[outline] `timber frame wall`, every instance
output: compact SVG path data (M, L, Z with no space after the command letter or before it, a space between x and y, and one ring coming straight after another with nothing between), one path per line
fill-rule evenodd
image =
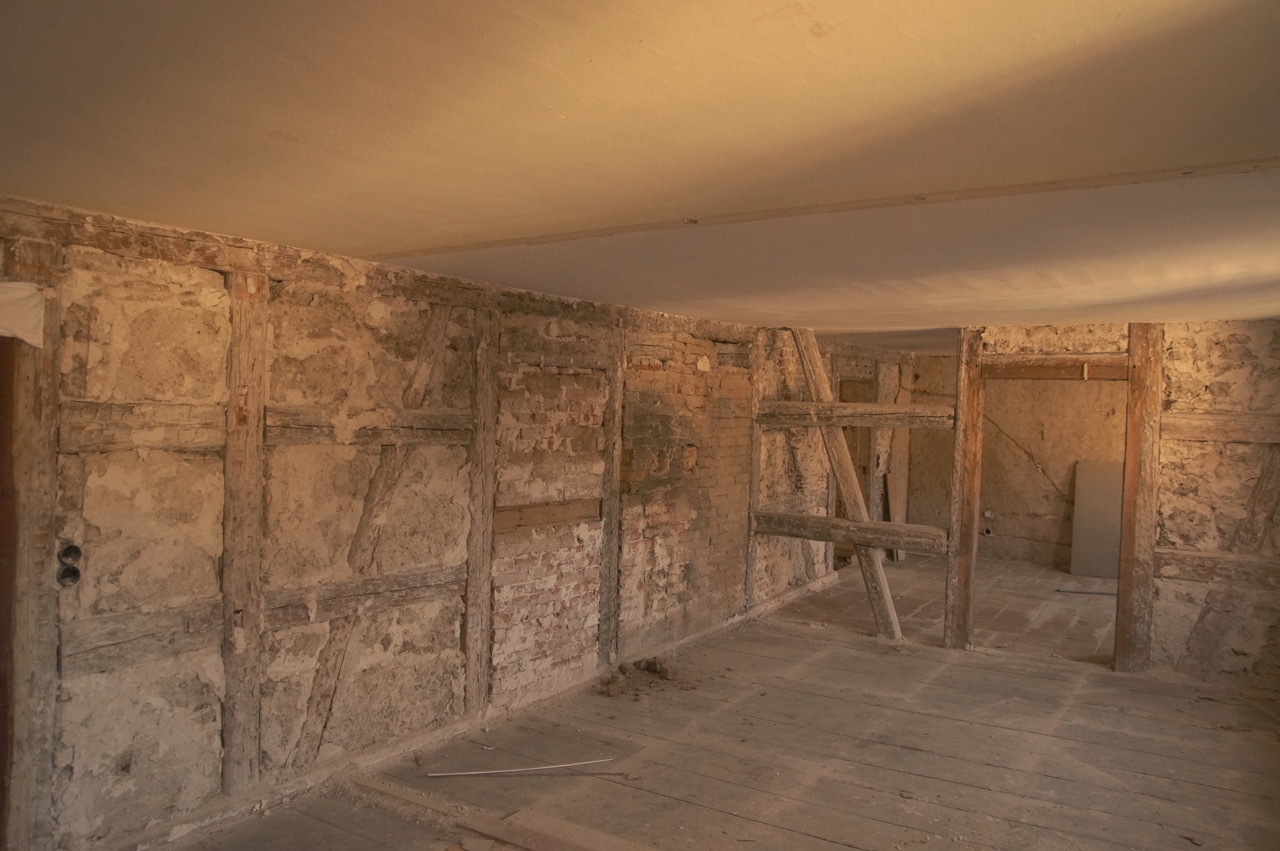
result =
M179 231L13 199L0 203L3 278L45 288L44 347L13 343L14 478L19 482L12 636L14 735L7 810L9 847L100 847L142 842L292 794L346 766L391 758L506 710L585 682L613 663L657 653L831 576L829 546L756 546L748 531L755 490L768 486L821 505L829 501L818 453L802 444L762 463L753 453L753 404L770 404L790 353L777 332L529 294L234 238ZM60 553L83 573L78 584L59 587Z

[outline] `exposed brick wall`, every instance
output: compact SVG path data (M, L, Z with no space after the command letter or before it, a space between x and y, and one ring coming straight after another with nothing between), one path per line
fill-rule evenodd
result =
M506 508L602 497L605 438L603 428L608 389L605 370L577 364L600 363L607 350L607 328L550 317L516 314L503 317L498 397L497 506ZM493 560L494 606L492 697L495 706L514 706L574 684L595 670L598 654L602 523L598 520L519 528L496 534Z
M625 350L622 476L622 543L620 581L620 655L624 659L724 621L744 608L747 523L751 461L751 388L748 347L675 332L640 329L628 331Z

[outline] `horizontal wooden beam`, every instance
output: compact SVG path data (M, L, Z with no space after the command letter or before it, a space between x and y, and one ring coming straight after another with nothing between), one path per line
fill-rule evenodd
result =
M602 502L598 497L550 503L542 503L501 508L496 510L494 516L494 533L500 533L530 527L566 524L600 520L602 516Z
M422 573L399 576L382 576L318 586L277 589L267 592L264 604L266 627L270 630L326 621L359 613L453 596L462 597L466 565L454 565Z
M60 406L59 451L63 453L111 452L139 448L181 451L217 450L224 447L226 440L226 411L223 405L155 404L129 404L63 400Z
M134 612L71 620L61 625L61 670L65 677L101 672L154 659L165 658L187 650L218 645L222 632L222 600L206 600L186 607L146 613Z
M1240 555L1225 553L1207 553L1182 551L1166 548L1156 548L1155 553L1155 574L1159 579L1177 580L1208 583L1230 583L1234 585L1257 590L1280 591L1280 571L1275 558L1253 555Z
M1104 353L1100 354L982 354L981 359L981 373L983 379L1097 380L1123 381L1128 379L1128 355L1124 353Z
M765 512L754 513L756 533L814 540L828 541L851 546L887 549L900 549L918 553L943 554L947 552L947 530L932 526L871 521L861 522L832 517Z
M406 445L423 444L446 445L466 445L470 443L472 423L470 411L437 410L385 409L361 412L341 412L335 408L304 408L268 407L266 411L266 445L330 444L355 445Z
M1167 440L1219 442L1280 443L1280 414L1250 413L1166 413L1161 416L1161 438Z
M766 427L793 427L827 425L854 427L952 429L954 421L954 409L948 406L906 405L879 403L847 403L796 401L761 401L757 423Z

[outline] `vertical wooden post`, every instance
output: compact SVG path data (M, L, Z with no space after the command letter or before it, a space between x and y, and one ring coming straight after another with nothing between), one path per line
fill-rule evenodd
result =
M1156 535L1158 471L1163 358L1163 327L1158 324L1130 324L1129 329L1128 391L1121 524L1121 554L1118 580L1114 668L1119 671L1140 671L1150 664L1155 539Z
M14 468L16 487L13 597L0 603L12 607L12 689L6 698L12 702L12 745L4 844L8 848L41 848L53 846L52 798L56 700L58 685L58 608L54 578L56 566L55 509L57 492L58 352L61 335L59 302L52 290L45 291L43 347L38 348L13 340L13 372L2 377L12 385L0 392L12 393ZM3 271L7 278L47 285L55 285L63 267L62 251L55 244L29 240L16 240L5 244Z
M226 276L231 305L230 374L224 476L224 546L222 580L224 624L223 652L226 683L223 723L223 793L237 795L253 787L258 782L260 766L261 645L263 625L262 580L264 525L264 436L268 279L261 273L230 272Z
M973 585L980 521L980 495L984 398L980 372L982 336L982 328L965 328L959 335L954 460L951 487L951 511L948 554L949 558L945 592L944 647L969 649L972 626Z
M889 506L889 521L895 523L907 523L911 429L899 428L893 430L886 487ZM914 356L903 358L899 365L898 393L892 401L899 405L910 405L914 383L915 361ZM905 558L905 551L899 549L891 552L892 559L899 562Z
M893 429L873 428L870 432L870 458L869 467L868 510L869 519L873 521L885 521L888 486L887 478L891 459ZM876 361L874 380L875 402L883 404L896 403L900 384L898 363L886 361Z
M823 425L819 427L841 498L846 519L867 523L869 516L855 467L842 426ZM879 634L894 640L900 639L902 634L884 572L882 551L877 548L859 546L856 551ZM814 333L806 329L794 329L793 333L810 393L815 402L833 402L834 396Z
M602 424L604 432L604 465L601 508L602 534L600 603L598 649L600 664L611 667L617 663L620 625L621 473L622 427L624 381L625 333L621 327L614 327L609 338L609 355L606 378L608 396Z
M498 359L497 312L490 308L477 308L475 315L475 358L473 364L473 427L470 451L470 497L471 523L468 539L468 566L464 605L465 701L467 713L481 713L489 700L492 650L492 569L494 504L496 487L497 368Z
M750 443L751 463L748 487L748 521L746 549L746 566L744 576L744 608L750 608L756 604L757 572L756 513L759 509L762 441L758 419L765 369L766 354L764 336L768 332L757 330L753 337L749 353L749 377L752 395L751 408L751 432Z

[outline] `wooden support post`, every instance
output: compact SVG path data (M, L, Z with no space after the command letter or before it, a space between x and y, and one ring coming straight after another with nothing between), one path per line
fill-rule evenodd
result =
M470 452L470 496L471 522L468 540L468 553L464 619L465 681L465 703L468 714L479 714L488 703L490 689L492 642L492 566L494 509L496 485L497 371L497 311L480 307L475 313L475 358L473 364L472 398L473 425Z
M263 274L235 272L226 274L231 303L230 396L227 411L227 435L224 466L224 547L222 577L223 611L223 649L226 689L223 723L223 792L228 795L240 794L257 784L260 767L260 713L262 662L262 554L264 535L264 448L268 279Z
M609 336L609 358L606 368L607 400L602 423L604 434L604 468L600 506L600 518L602 524L600 606L598 642L599 662L609 668L618 663L620 621L621 489L622 420L624 387L623 366L625 355L625 332L619 327L614 327Z
M1163 327L1158 324L1130 324L1129 329L1129 371L1121 527L1121 551L1117 590L1117 607L1114 666L1117 671L1141 671L1150 664L1156 527L1163 356Z
M757 331L751 343L749 353L749 369L752 397L752 421L750 441L751 465L749 476L748 511L748 526L746 548L746 566L744 576L744 607L751 608L756 604L757 570L757 547L755 539L755 513L759 508L762 442L759 415L765 370L766 352L764 335L771 332Z
M866 522L870 519L858 479L856 468L841 426L821 425L820 429L847 520ZM878 548L858 547L856 551L870 602L880 634L894 640L900 639L902 635L883 568L882 553ZM815 402L833 402L833 394L816 338L810 329L794 329L793 333L810 393Z
M910 430L900 427L893 430L886 485L890 522L900 524L907 523L908 509L910 443ZM913 358L904 358L899 365L899 377L898 390L895 401L898 406L910 406L914 383L914 372L915 366ZM905 556L905 550L895 549L890 552L894 561L901 561Z
M887 495L888 490L887 475L889 469L893 430L876 426L870 433L869 474L867 506L869 518L873 521L886 521ZM897 362L877 361L875 365L875 404L893 404L897 398L899 387L899 372Z
M54 846L52 821L53 759L58 683L58 608L54 578L56 567L55 510L57 494L58 353L61 336L59 302L52 292L45 291L43 345L40 349L17 340L6 341L13 355L0 379L5 385L0 392L11 394L13 450L13 473L15 484L12 596L0 601L0 605L11 606L11 675L11 692L3 698L11 702L11 748L3 835L0 842L6 848L42 848ZM4 245L3 273L7 278L55 286L63 268L63 255L58 245L32 240L13 240Z
M984 398L980 372L981 360L982 328L962 329L959 340L953 473L951 484L951 512L949 536L948 568L945 592L944 647L969 649L972 628L973 588L980 520L980 494Z

